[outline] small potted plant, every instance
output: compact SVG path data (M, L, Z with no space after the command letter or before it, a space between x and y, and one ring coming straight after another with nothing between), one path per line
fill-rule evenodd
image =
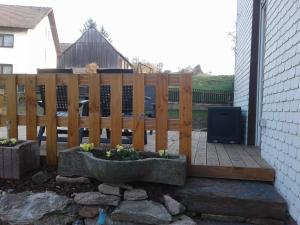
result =
M11 179L20 179L23 174L29 171L36 169L40 167L40 154L39 147L37 141L20 141L14 138L6 139L1 138L0 141L0 178Z
M59 155L58 168L58 174L65 176L82 176L94 178L104 182L115 183L119 183L137 181L143 181L168 184L173 185L184 185L186 177L186 171L187 163L185 155L176 155L168 154L168 150L160 150L156 152L136 151L130 146L117 145L115 149L106 149L94 148L94 145L87 143L77 147L61 151Z

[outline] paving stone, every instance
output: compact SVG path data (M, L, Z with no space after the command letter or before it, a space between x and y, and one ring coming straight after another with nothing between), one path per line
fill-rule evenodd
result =
M177 215L183 213L185 210L185 206L180 203L174 199L172 198L168 195L165 195L163 196L164 200L164 204L168 210L170 214L174 216L175 215Z
M104 184L100 184L98 187L99 192L100 192L104 194L112 195L121 196L121 188L118 186L114 186L107 184L103 183Z
M249 218L267 218L280 220L284 220L287 215L287 206L285 200L280 196L272 185L260 182L240 181L216 179L194 178L190 178L184 187L177 187L173 189L175 198L183 204L189 211L193 211L199 213L203 213L221 215L237 216Z
M35 224L33 225L67 225L71 223L75 220L75 216L73 216L66 214L53 214L51 215L47 215L38 221L33 223Z
M47 171L40 171L36 173L32 176L32 181L36 184L42 184L48 181L50 178L49 173L48 175Z
M268 224L275 225L283 225L286 223L283 221L270 219L264 218L249 218L245 220L247 221L246 222L256 225L264 225Z
M197 223L189 217L185 215L181 215L173 219L176 220L170 224L172 225L197 225Z
M78 214L80 214L78 215L84 218L92 218L96 217L99 213L99 207L88 206L84 206L79 210Z
M124 192L124 199L127 200L135 201L138 200L144 200L148 198L147 192L145 190L141 189L131 189L133 190L128 190Z
M207 214L203 213L202 215L201 213L201 219L206 220L213 220L227 222L245 222L246 220L247 219L243 217L233 216L217 215L211 214Z
M74 200L77 204L86 205L103 205L118 206L120 201L120 197L112 195L106 195L99 192L86 192L84 193L78 193L74 194Z
M141 201L125 201L121 202L120 206L112 212L111 217L113 221L118 221L135 223L156 224L168 224L172 221L172 217L171 216L167 210L162 204L151 201L143 200Z
M6 222L14 225L27 224L34 224L43 217L54 212L58 213L63 211L71 202L72 200L64 196L58 195L52 192L35 193L27 192L24 192L16 194L7 194L0 198L0 220L4 223Z
M57 182L68 183L90 183L90 182L89 178L83 177L66 177L58 175L56 176L56 180Z

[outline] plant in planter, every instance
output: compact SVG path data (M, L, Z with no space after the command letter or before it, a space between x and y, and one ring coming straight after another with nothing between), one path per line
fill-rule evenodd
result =
M58 174L64 176L82 176L94 178L104 182L117 183L136 181L144 181L176 185L184 185L186 176L186 157L183 155L169 155L167 150L160 150L158 153L154 152L136 151L130 146L117 145L115 149L104 149L94 148L92 144L86 144L77 147L61 151L59 155L58 170Z
M13 179L20 179L23 174L29 171L36 169L40 167L40 152L39 147L37 141L20 141L16 139L13 138L9 139L0 139L0 178Z

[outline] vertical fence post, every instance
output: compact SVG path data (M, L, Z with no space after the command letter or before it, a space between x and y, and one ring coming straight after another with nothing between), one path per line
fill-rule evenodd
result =
M14 75L10 75L8 76L7 77L6 89L7 91L7 108L8 128L8 137L11 138L18 138L17 116L17 93L16 76Z
M145 128L144 121L144 100L145 96L144 81L144 75L142 74L136 74L134 75L133 96L133 128L134 126L133 133L133 145L135 149L140 150L144 150L144 132Z
M157 74L156 95L156 151L160 150L161 149L167 149L168 145L168 74L159 74L158 76Z
M43 77L46 77L45 82L46 80L45 87L45 98L46 120L46 133L47 133L46 137L47 159L48 166L49 165L56 165L57 163L57 114L56 116L57 111L56 109L57 103L56 82L56 75L54 74L44 74Z
M101 127L100 112L100 77L99 75L95 73L91 73L90 75L89 73L89 142L94 144L96 147L100 146L100 131Z
M69 74L68 79L67 95L68 103L68 146L71 147L78 146L79 144L79 115L79 94L78 79L78 75L76 74Z
M36 75L27 75L25 79L25 92L26 106L25 104L26 110L26 135L28 140L35 140L37 137L37 111L36 84Z
M179 141L179 149L180 153L186 155L188 161L188 165L191 165L191 159L192 151L191 147L192 129L192 75L185 75L180 77L180 99L179 104L180 102L179 115L180 122Z
M111 119L111 147L113 148L117 146L115 145L122 144L122 95L123 89L122 78L122 74L116 74L111 77L112 78L111 87L111 101L110 105Z

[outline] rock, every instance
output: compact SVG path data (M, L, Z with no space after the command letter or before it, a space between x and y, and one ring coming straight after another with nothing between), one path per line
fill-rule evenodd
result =
M74 196L74 200L77 204L86 205L103 205L118 206L120 201L120 197L112 195L106 195L99 192L86 192L84 193L76 193Z
M47 171L40 171L36 173L32 176L32 181L36 184L42 184L48 181L50 178L49 173L48 175Z
M112 186L108 184L102 183L104 184L100 184L98 187L99 192L103 193L104 194L112 195L121 196L121 191L120 187L116 186Z
M148 198L147 192L145 190L141 189L131 189L133 190L128 190L124 192L124 199L127 200L135 201L138 200L144 200Z
M197 223L189 217L185 215L180 215L182 216L179 216L173 219L176 220L170 224L172 225L197 225Z
M173 215L177 215L183 213L185 210L185 206L184 206L180 203L172 198L168 195L164 195L163 197L164 199L164 203L166 207L172 216Z
M75 221L71 224L74 225L85 225L85 224L84 220L79 219ZM96 219L94 224L95 225L96 223Z
M264 218L249 218L245 220L247 221L245 222L255 225L264 225L268 224L277 225L284 225L285 223L285 222L280 220L276 220Z
M122 189L127 190L131 190L134 188L130 185L126 184L118 184L118 186Z
M172 217L171 216L165 208L164 206L159 203L158 203L151 201L144 200L140 201L125 201L121 202L120 206L112 212L111 217L113 221L117 221L137 223L154 224L167 224L171 222L172 221Z
M83 177L66 177L58 175L56 176L56 180L57 182L72 183L90 183L90 182L89 178Z
M78 212L79 216L80 216L84 218L92 218L96 217L99 213L99 207L85 206L84 206L79 210L79 214Z
M231 222L225 222L210 220L202 220L196 219L198 220L195 220L197 225L254 225L252 224L247 223ZM269 225L271 224L266 224Z
M27 224L32 224L37 223L40 219L48 214L55 212L59 212L63 210L66 206L70 204L72 200L64 196L58 195L52 192L37 193L25 192L15 194L7 194L3 196L0 200L0 217L1 221L10 223L14 225Z
M33 225L67 225L71 223L75 220L75 216L68 215L62 214L57 214L59 215L53 214L52 215L48 215L44 217L38 221L33 223L35 224Z
M217 215L209 214L202 213L201 215L201 219L207 220L211 220L227 222L245 222L246 219L242 217L234 216Z
M180 202L186 206L187 210L202 213L219 215L238 216L248 218L268 218L278 220L284 220L287 215L287 206L285 201L278 193L272 185L267 183L247 181L217 179L199 178L190 178L184 187L177 187L173 189L173 196Z
M105 225L142 225L144 224L140 224L128 222L122 222L110 220L112 219L109 217L107 217L105 223ZM93 218L95 219L85 219L85 225L96 225L97 223L97 218Z

